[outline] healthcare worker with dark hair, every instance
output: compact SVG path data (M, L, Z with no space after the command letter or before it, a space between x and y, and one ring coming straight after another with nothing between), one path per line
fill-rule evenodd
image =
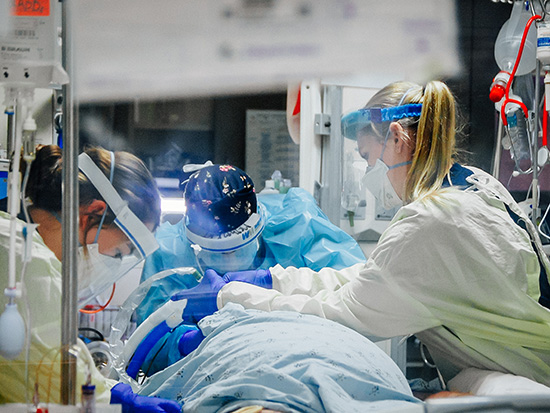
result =
M40 401L60 403L61 370L59 353L61 345L61 269L62 247L61 201L63 160L61 148L52 145L37 148L36 157L29 170L25 196L28 219L22 213L24 220L37 225L30 241L31 259L25 264L24 291L22 316L30 326L28 357L26 351L9 360L0 356L0 403L27 402L33 397L33 390ZM141 160L126 152L112 152L96 147L86 149L79 157L79 243L78 300L81 307L91 300L157 248L152 231L157 227L160 217L160 198L154 179ZM97 402L109 401L111 387L117 383L100 375L85 345L79 339L76 346L77 360L77 389L90 378L95 390ZM8 263L10 215L0 211L0 262ZM17 220L16 256L18 269L30 233L22 220ZM125 408L144 406L161 405L162 401L138 396L127 402ZM7 283L8 271L4 266L0 271L0 277ZM165 411L179 411L178 403L167 401L175 409ZM4 294L0 299L2 308L6 304Z

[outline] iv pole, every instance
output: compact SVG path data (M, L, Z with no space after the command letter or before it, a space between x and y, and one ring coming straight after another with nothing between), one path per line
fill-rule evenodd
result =
M76 345L78 323L77 284L78 216L78 202L79 198L78 183L78 150L79 144L77 130L77 120L75 114L73 75L72 47L69 2L60 0L62 4L62 64L71 81L63 86L63 157L62 180L63 184L62 199L62 323L61 337L62 347L61 392L61 400L64 405L76 405L76 356L71 350Z

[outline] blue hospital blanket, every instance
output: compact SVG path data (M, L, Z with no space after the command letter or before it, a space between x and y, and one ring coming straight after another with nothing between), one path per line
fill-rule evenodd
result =
M205 318L198 324L206 338L193 353L150 378L140 394L172 399L182 403L184 412L230 412L241 407L256 405L287 412L363 412L405 408L421 402L413 396L406 379L396 364L376 345L356 332L334 322L314 316L284 311L265 312L256 310L245 310L241 305L230 303L213 315Z

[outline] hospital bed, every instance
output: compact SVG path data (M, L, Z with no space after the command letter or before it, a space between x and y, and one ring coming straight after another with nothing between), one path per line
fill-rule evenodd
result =
M454 392L471 393L471 396L438 398L428 399L423 403L416 404L410 403L404 406L402 402L396 400L396 407L386 406L376 412L389 413L424 413L473 412L502 413L527 412L550 412L550 388L525 378L503 373L473 369L467 369L448 382L448 389ZM136 340L141 341L148 335L138 328L138 332L127 337L124 330L129 323L133 313L147 293L151 285L160 279L171 276L195 278L194 269L190 268L180 268L156 274L137 288L122 306L111 331L111 335L109 339L113 353L113 364L118 375L124 382L138 384L128 375L127 367L137 346ZM151 330L164 320L159 320L149 322ZM180 313L182 309L178 309L175 313Z

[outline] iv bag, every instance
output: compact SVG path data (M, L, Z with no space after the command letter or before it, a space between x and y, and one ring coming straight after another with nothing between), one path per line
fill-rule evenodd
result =
M504 24L500 30L495 43L494 55L499 68L504 71L511 73L516 60L524 30L531 15L524 1L514 1L510 18ZM515 74L519 76L529 73L535 69L536 65L536 42L537 34L533 23L527 35L520 63Z

